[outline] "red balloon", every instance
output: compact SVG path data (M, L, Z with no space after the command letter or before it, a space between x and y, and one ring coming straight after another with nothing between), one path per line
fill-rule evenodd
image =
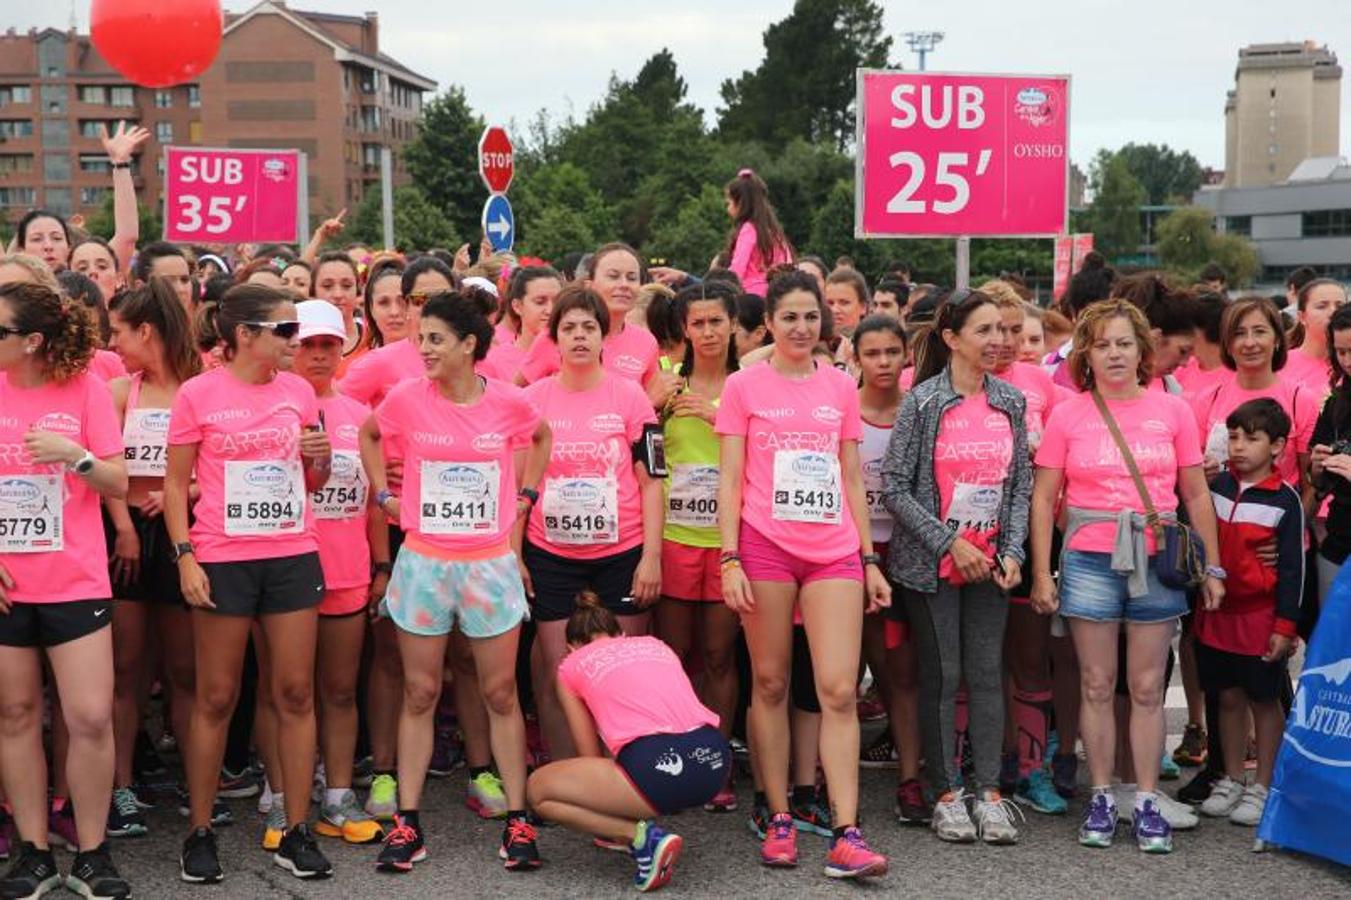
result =
M94 46L113 68L130 81L151 88L167 87L193 80L210 66L218 52L222 36L223 22L220 0L93 0L91 10L91 35Z

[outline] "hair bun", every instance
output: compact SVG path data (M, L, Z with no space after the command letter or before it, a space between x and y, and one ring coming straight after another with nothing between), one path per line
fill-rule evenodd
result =
M577 608L582 609L598 609L602 608L602 604L601 599L597 593L589 589L579 592L575 600Z
M498 309L498 298L488 291L475 285L463 285L458 292L459 299L470 306L470 308L486 318Z

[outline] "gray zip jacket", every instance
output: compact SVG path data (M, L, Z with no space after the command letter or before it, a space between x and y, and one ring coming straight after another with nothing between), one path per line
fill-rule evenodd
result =
M888 553L891 579L908 589L933 594L938 590L940 561L958 535L941 518L940 495L934 471L933 454L942 414L964 399L952 386L949 368L914 388L903 398L882 465L883 502L895 521ZM1032 481L1025 423L1025 400L1020 391L1000 379L987 374L983 383L989 406L1009 416L1013 439L1012 468L1003 485L996 553L1024 564Z

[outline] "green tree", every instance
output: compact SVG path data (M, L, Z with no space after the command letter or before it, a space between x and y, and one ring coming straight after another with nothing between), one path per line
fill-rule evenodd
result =
M83 226L88 233L110 240L115 232L114 201L111 190L105 194L99 209L87 217ZM143 203L138 203L139 243L143 244L161 239L163 232L162 218L158 208L153 208Z
M1204 176L1200 164L1189 151L1176 151L1165 145L1127 143L1115 154L1124 159L1127 167L1146 192L1146 202L1151 205L1190 203L1192 195L1200 187Z
M587 250L595 248L597 236L614 235L616 226L614 211L592 185L586 171L571 162L560 162L550 165L535 165L519 174L513 186L511 199L518 226L518 241L536 254L548 258L554 258L572 250ZM586 240L557 251L544 252L541 247L555 247L558 240L565 236L580 238L584 235ZM537 228L543 228L547 236L536 237ZM553 211L548 223L544 222L545 212ZM560 217L559 212L566 212L568 216Z
M1177 209L1159 222L1157 229L1157 250L1160 261L1166 267L1177 272L1195 272L1211 260L1215 235L1213 229L1213 216L1210 210L1200 207L1188 206Z
M485 121L470 108L463 88L452 85L441 95L430 100L423 108L417 135L404 149L404 161L413 182L450 224L454 232L470 239L480 233L479 215L487 193L478 174L477 149Z
M393 218L395 247L402 251L427 249L438 247L452 249L457 245L457 232L444 214L416 186L406 186L395 189L393 199ZM367 190L347 231L349 241L365 243L372 247L382 247L384 243L381 209L381 191L376 185ZM473 234L477 234L479 230L476 222Z
M855 128L856 70L861 67L886 67L893 40L883 33L883 8L870 0L796 0L792 13L764 31L765 58L758 67L722 84L721 96L725 106L719 117L719 130L725 137L761 141L770 145L784 144L798 137L829 144L841 151L851 143Z
M704 271L713 257L724 248L727 233L722 226L726 221L725 204L720 187L707 184L698 195L685 201L674 216L658 223L649 245L652 253L665 258L669 265L696 273Z
M1249 240L1239 235L1227 234L1213 235L1211 243L1211 259L1222 267L1228 276L1230 284L1236 287L1246 287L1250 284L1261 268L1260 255L1255 245Z
M1111 258L1136 252L1141 239L1140 206L1144 204L1146 197L1145 190L1131 173L1125 159L1104 150L1094 163L1092 175L1094 198L1089 211L1091 229L1095 235L1095 247L1106 256Z

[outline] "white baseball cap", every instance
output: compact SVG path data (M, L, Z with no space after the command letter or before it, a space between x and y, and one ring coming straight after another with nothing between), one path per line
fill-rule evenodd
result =
M347 336L341 311L333 304L325 300L305 300L296 304L297 316L300 326L298 336L300 340L321 336L330 336L345 340Z

